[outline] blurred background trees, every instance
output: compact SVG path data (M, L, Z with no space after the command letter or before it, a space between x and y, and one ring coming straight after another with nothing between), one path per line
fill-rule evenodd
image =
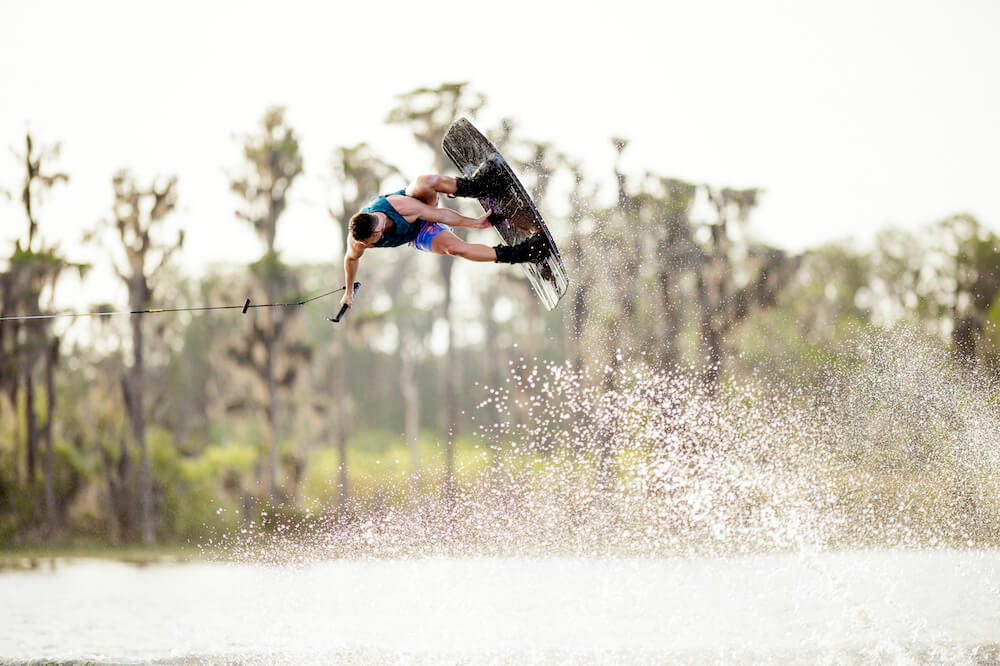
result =
M123 321L33 320L0 321L0 547L78 535L114 541L176 540L258 519L270 509L298 516L334 510L353 521L348 505L384 512L387 498L453 497L464 471L499 461L506 453L499 444L474 435L501 421L530 419L532 370L537 362L565 363L588 374L603 391L614 392L622 364L637 361L697 377L708 392L753 374L787 382L816 383L844 340L867 330L907 323L939 342L969 374L992 382L1000 351L1000 238L971 216L960 213L916 230L885 229L869 249L845 242L794 253L758 241L760 188L688 182L680 174L630 173L621 165L629 140L610 138L617 158L595 179L571 154L520 131L514 119L487 129L546 215L572 279L570 291L555 312L544 312L518 268L472 265L445 257L424 257L406 247L383 253L365 269L364 286L349 317L333 328L317 310L262 308L234 321L228 313L135 317ZM293 185L305 168L299 137L280 107L265 109L259 128L239 139L243 160L231 183L239 216L261 243L261 258L249 266L221 268L196 277L177 273L170 260L183 251L183 233L166 232L182 184L170 176L141 185L128 170L115 175L111 227L115 268L126 290L121 302L94 305L109 310L240 302L248 292L279 303L341 286L343 243L327 265L285 264L275 240ZM86 270L44 240L43 198L70 176L57 170L58 146L43 148L29 135L17 155L25 175L20 187L23 233L0 264L0 314L14 316L53 311L53 292L69 269ZM454 173L439 147L446 128L457 116L475 117L488 100L461 82L401 94L386 122L408 128L416 144L428 148L427 172ZM372 197L420 174L401 174L389 157L361 143L330 149L331 217L339 239L347 238L347 219ZM487 398L508 390L507 409ZM336 295L320 308L335 310Z
M60 359L60 336L51 320L22 320L5 324L0 332L0 380L7 403L3 411L5 423L9 423L9 468L20 486L14 492L31 506L34 527L41 527L47 535L55 533L61 522L57 502L55 451L53 441L57 401L55 375ZM16 154L24 168L20 199L27 224L24 244L17 240L1 278L2 282L0 312L4 316L34 314L48 308L56 283L64 270L73 266L83 270L84 266L72 263L62 255L56 245L46 245L40 234L40 210L43 199L57 184L68 182L69 175L53 170L51 163L58 158L60 145L38 146L29 132L25 137L24 153ZM40 489L39 482L39 455L44 455Z
M265 113L259 133L243 137L243 152L246 163L243 175L232 181L231 188L242 200L236 215L250 224L260 240L264 250L262 257L249 267L249 274L261 288L269 303L277 303L282 295L300 291L300 281L295 269L281 261L276 245L278 223L287 206L289 189L304 169L297 134L285 121L283 108L273 107ZM266 428L266 440L256 466L258 484L263 483L266 495L272 501L281 501L279 485L279 411L284 407L289 425L295 421L298 401L292 396L298 375L311 356L310 346L290 337L294 318L299 314L296 309L268 308L254 313L251 334L237 340L228 350L230 359L246 370L255 386L231 406L243 408L263 415ZM291 453L293 489L301 475L300 460Z
M114 270L128 291L128 311L140 311L151 307L154 300L154 289L172 255L183 247L184 231L178 232L176 241L163 242L158 237L163 221L177 205L176 177L160 178L147 188L138 187L133 176L125 169L113 177L114 200L112 218L106 223L116 231L125 256L121 265L115 263ZM147 327L154 323L140 315L129 318L130 332L131 362L121 378L122 395L129 422L132 443L139 451L139 464L136 493L117 493L114 502L119 516L127 517L135 513L128 508L138 506L138 533L145 544L155 543L152 471L147 440L148 376L145 369L147 350ZM128 446L122 448L116 487L123 490L132 487L132 474ZM132 526L126 523L127 534Z

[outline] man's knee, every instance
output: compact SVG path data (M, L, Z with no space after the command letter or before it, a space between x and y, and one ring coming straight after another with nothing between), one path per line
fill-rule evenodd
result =
M436 205L439 185L441 181L441 176L437 175L423 175L417 177L407 188L406 192L409 196L417 198L431 205Z
M432 194L436 195L439 191L439 187L443 178L439 175L421 175L416 178L410 187L416 192Z
M441 179L441 176L433 174L421 175L416 178L416 182L419 187L435 190Z

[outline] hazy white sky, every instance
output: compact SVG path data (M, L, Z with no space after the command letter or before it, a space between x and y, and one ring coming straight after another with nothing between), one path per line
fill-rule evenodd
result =
M614 157L609 138L615 134L631 139L626 167L715 185L762 186L766 194L752 221L758 234L779 245L799 248L850 235L864 238L887 224L918 225L964 210L1000 231L1000 15L1000 1L842 0L827 2L717 0L657 3L623 0L594 7L521 0L484 3L120 1L72 2L0 0L0 144L20 150L26 127L41 141L64 143L59 165L73 180L52 193L41 211L44 235L68 248L111 207L111 173L126 166L145 177L164 172L179 175L180 211L173 220L189 232L183 265L252 261L261 250L249 229L232 215L236 202L228 192L228 175L241 165L237 135L253 131L268 104L283 104L303 140L306 174L292 191L293 204L281 227L280 245L289 260L328 261L341 249L325 210L332 200L329 158L335 147L367 141L411 177L431 170L431 156L414 147L406 131L382 124L398 93L465 79L490 98L481 126L508 115L518 120L524 136L547 141L582 160L592 175L609 174ZM0 204L0 244L22 233L26 225L15 201ZM15 191L22 172L12 154L0 152L0 187Z

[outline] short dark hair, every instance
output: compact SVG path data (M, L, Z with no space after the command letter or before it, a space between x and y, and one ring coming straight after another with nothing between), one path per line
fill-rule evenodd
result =
M373 235L377 222L377 218L373 213L359 212L352 216L350 220L350 232L353 238L358 241L364 241Z

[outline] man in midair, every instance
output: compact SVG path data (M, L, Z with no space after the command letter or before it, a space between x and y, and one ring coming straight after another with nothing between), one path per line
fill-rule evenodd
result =
M354 284L360 259L367 248L394 247L405 244L427 252L450 255L477 262L520 263L542 259L549 254L549 247L542 234L537 234L514 246L491 246L466 242L451 231L451 227L482 229L490 227L490 211L478 218L466 217L450 209L438 206L438 194L445 194L451 197L481 197L497 188L500 175L498 166L489 160L470 178L430 175L420 176L403 190L379 196L351 218L344 263L346 285ZM353 306L352 289L346 289L340 305Z

